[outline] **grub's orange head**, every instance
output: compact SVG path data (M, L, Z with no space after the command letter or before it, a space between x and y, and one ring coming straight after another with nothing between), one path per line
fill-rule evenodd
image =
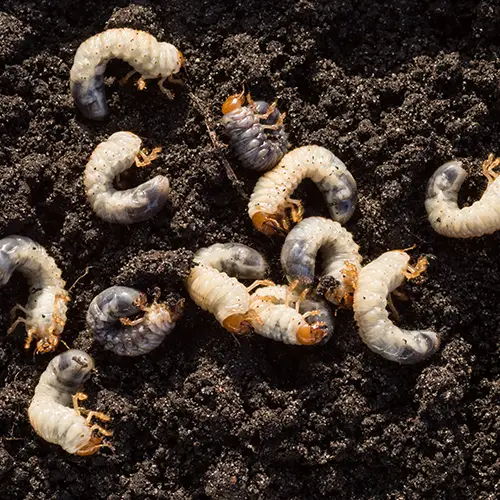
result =
M235 94L228 97L222 106L222 112L224 115L229 113L243 106L245 102L244 90L239 94Z
M263 212L256 212L252 217L252 222L255 228L259 231L263 233L268 236L286 235L286 232L275 217L271 215L267 214Z
M241 314L234 314L225 318L222 325L225 329L231 333L236 334L249 334L252 330L251 322L248 319L247 315Z
M311 325L306 325L299 327L296 336L298 344L303 345L314 345L319 343L327 334L327 332L324 328L324 323L316 323Z

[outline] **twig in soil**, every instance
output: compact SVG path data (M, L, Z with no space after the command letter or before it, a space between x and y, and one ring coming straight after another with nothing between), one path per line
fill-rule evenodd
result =
M76 284L83 278L87 275L88 275L90 269L96 267L94 266L87 266L84 273L78 278L76 280L71 286L68 290L68 292L72 292L71 291Z
M227 176L230 180L240 196L245 199L249 198L242 188L242 183L238 179L234 171L225 157L223 152L224 146L219 140L215 131L213 128L213 119L205 105L203 103L193 92L189 91L188 95L202 116L211 141L218 158L220 162L223 166L226 172Z

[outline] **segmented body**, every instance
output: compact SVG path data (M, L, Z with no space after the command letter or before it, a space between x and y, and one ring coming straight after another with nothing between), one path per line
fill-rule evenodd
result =
M269 116L263 119L258 115L265 115L271 105L263 101L256 101L250 105L238 107L223 115L222 121L230 141L230 145L243 167L260 172L266 171L276 166L288 149L288 136L282 124L277 125L280 115L279 109L274 108ZM273 126L277 128L268 128Z
M425 204L429 220L435 231L444 236L455 238L465 238L478 237L500 230L500 180L492 172L488 177L489 183L480 200L467 207L459 208L457 201L459 191L467 175L466 171L462 167L462 163L458 161L450 161L438 168L429 181L427 189ZM494 163L491 156L485 163L488 170L488 162Z
M110 419L99 412L90 412L87 418L81 415L76 404L79 398L83 400L85 396L75 397L83 384L89 377L94 367L94 361L87 353L77 350L69 350L52 359L47 368L42 374L38 384L35 389L35 393L28 410L29 421L37 434L47 442L61 446L68 453L80 455L91 455L104 445L102 438L94 435L94 431L100 431L107 435L111 433L89 422L93 416L104 420Z
M25 347L29 349L32 339L37 339L37 352L48 352L54 350L58 343L66 322L67 303L69 299L69 295L65 288L65 282L61 277L61 272L53 258L49 256L43 247L29 238L21 236L10 236L0 240L0 286L5 285L10 279L14 271L19 271L27 278L30 289L30 293L28 301L25 307L15 306L26 314L26 318L18 318L9 331L13 330L18 323L25 323L26 329L28 335Z
M163 207L167 201L170 189L169 182L166 177L159 175L134 188L121 191L116 190L112 184L115 177L131 167L139 154L141 145L141 139L131 132L118 132L113 134L105 141L99 144L92 154L86 166L84 177L84 182L88 200L96 214L102 219L110 223L131 224L147 220L157 214Z
M356 206L357 194L356 182L342 161L325 148L313 145L297 148L286 154L276 167L262 176L257 183L251 196L248 208L249 215L254 225L258 230L270 235L289 230L289 223L287 210L292 210L292 219L295 223L302 219L302 209L300 203L289 198L303 179L310 178L314 181L322 193L327 204L332 219L344 224L352 215Z
M314 284L316 263L318 251L321 255L322 265L321 277L332 276L339 283L338 287L326 292L326 298L336 304L352 305L352 300L358 271L361 267L362 258L359 252L359 246L355 243L351 234L337 222L320 217L309 217L298 223L287 236L283 245L281 253L281 264L287 278L290 283L298 281L301 288L310 288Z
M403 364L413 364L428 358L439 348L439 337L435 332L424 330L411 331L402 329L393 324L386 309L388 295L402 284L405 278L405 273L409 267L410 256L402 251L391 251L385 253L361 269L358 277L357 288L354 295L354 316L359 328L359 333L364 343L373 351L385 358Z
M321 299L312 297L303 298L288 286L284 285L260 287L251 294L251 303L257 313L257 317L252 324L256 333L269 338L289 344L309 345L326 343L332 336L334 329L334 318L327 303ZM298 312L295 308L298 301L299 307Z
M88 39L80 45L75 55L74 61L70 74L70 87L73 98L85 117L96 120L103 120L108 114L108 107L105 94L104 74L108 61L115 58L121 59L131 65L141 76L141 81L160 78L160 89L165 78L179 72L184 63L183 55L171 44L157 41L155 37L146 32L125 28L106 30Z
M157 348L168 334L172 331L181 312L182 301L174 312L165 304L155 302L150 306L146 306L146 296L139 291L132 288L120 286L113 286L98 294L92 301L87 312L87 324L94 334L96 341L103 345L105 349L122 356L138 356L146 354ZM136 321L125 322L121 321L142 311L144 315Z
M266 261L258 252L245 245L233 243L215 244L197 251L194 258L194 265L186 282L187 289L193 301L201 308L215 315L218 322L226 329L234 333L245 333L250 331L249 315L250 311L250 295L245 286L234 277L235 276L245 279L260 279L264 277L268 268Z

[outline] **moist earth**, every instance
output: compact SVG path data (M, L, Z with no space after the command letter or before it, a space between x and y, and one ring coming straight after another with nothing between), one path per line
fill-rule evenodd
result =
M7 337L11 308L27 300L27 282L17 273L0 292L0 497L8 499L266 499L339 498L344 499L498 498L500 491L499 321L500 281L498 252L500 233L472 240L453 240L436 235L427 221L424 205L426 183L436 167L452 158L461 159L470 174L460 194L460 203L471 204L487 185L479 167L490 152L497 153L500 130L500 6L490 1L296 1L286 0L129 2L3 0L0 11L0 236L23 234L42 244L61 266L72 297L63 341L96 357L97 372L86 385L87 406L110 414L114 451L106 449L90 457L74 457L36 437L25 413L39 378L52 356L23 351L23 327ZM416 247L412 255L426 254L431 264L424 278L405 285L408 301L397 300L401 326L434 329L442 334L442 347L427 363L403 367L376 356L361 343L350 311L338 311L335 334L327 345L316 349L288 346L254 336L234 338L189 300L174 332L152 354L136 359L119 358L94 344L85 324L85 312L94 295L114 284L133 286L151 294L156 286L171 304L187 295L183 285L195 249L218 242L238 241L262 251L272 264L272 279L284 282L278 259L282 240L268 238L253 229L245 207L259 174L242 170L226 148L214 148L206 129L206 122L224 143L220 108L227 96L240 91L243 81L256 99L279 102L293 147L315 143L330 149L346 163L359 184L359 208L348 224L367 263L386 250ZM131 69L123 62L113 60L106 73L110 117L101 123L85 120L75 107L69 92L69 71L78 45L101 30L119 27L139 28L181 49L187 62L186 86L171 85L176 97L171 102L151 80L141 93L131 81L121 87L118 80ZM158 173L168 175L173 191L167 207L151 221L129 226L110 225L94 216L86 200L82 181L85 164L96 145L120 129L140 134L148 148L163 145L163 153L150 167L121 177L120 186L129 187ZM306 215L329 215L313 183L304 181L295 196L305 202ZM222 158L226 157L238 180L230 181Z

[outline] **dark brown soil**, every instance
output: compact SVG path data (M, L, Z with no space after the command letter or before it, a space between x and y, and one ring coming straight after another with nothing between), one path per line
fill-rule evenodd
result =
M471 175L460 197L465 204L477 199L486 184L479 167L489 152L499 152L500 122L500 8L495 1L353 1L138 1L2 0L0 18L0 235L23 234L43 244L60 265L69 287L75 281L64 338L68 345L90 351L99 369L86 386L88 405L111 414L115 453L105 450L89 458L72 456L36 437L25 413L39 377L51 357L23 352L23 329L10 336L0 335L0 497L7 499L314 499L318 498L367 499L495 499L500 495L499 321L500 287L499 235L456 241L437 236L428 224L424 208L425 184L436 167L452 158L463 159ZM217 120L225 97L240 90L243 80L256 98L279 101L294 147L314 143L328 147L344 161L359 182L360 206L349 225L367 262L386 250L417 245L416 254L427 253L431 264L424 281L406 286L411 301L400 305L403 326L432 328L442 333L442 348L428 363L406 368L376 357L359 341L351 312L338 313L336 335L324 348L294 348L256 337L236 340L190 301L175 331L157 351L140 359L121 359L95 346L85 326L85 312L94 294L115 283L151 290L158 285L170 301L187 295L182 285L195 249L217 242L236 240L263 251L273 264L273 279L283 281L278 259L281 244L257 233L248 219L245 200L228 179L207 134L202 115L187 94L192 90ZM152 81L144 92L117 82L130 68L119 61L109 64L107 92L111 115L103 124L87 121L76 111L69 92L69 72L76 49L87 38L111 26L140 28L182 49L188 64L187 87L175 87L176 99L169 102ZM169 175L173 190L169 206L151 221L128 227L112 226L96 218L86 202L82 180L84 166L95 145L118 130L131 130L144 138L147 146L164 145L162 157L138 176ZM18 274L0 292L0 330L7 331L12 306L27 299L26 282ZM304 182L297 195L306 201L307 214L327 214L313 184ZM246 195L250 194L258 175L241 170L228 154Z

